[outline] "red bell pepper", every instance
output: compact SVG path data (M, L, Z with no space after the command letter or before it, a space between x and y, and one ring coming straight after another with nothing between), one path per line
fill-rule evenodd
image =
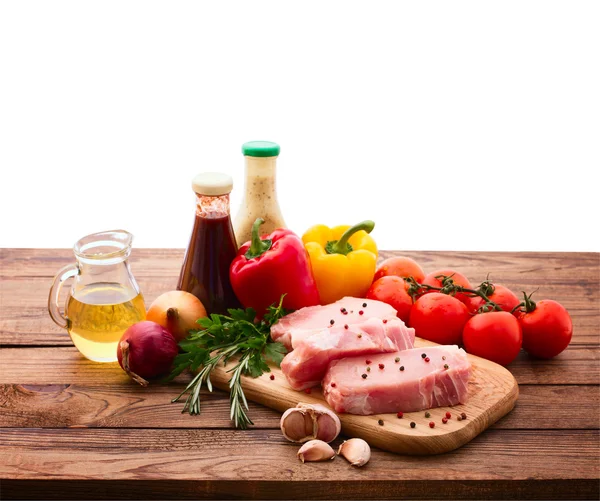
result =
M270 305L279 303L282 294L286 294L283 301L283 308L294 310L320 304L320 299L309 258L302 241L295 233L286 229L278 229L266 236L259 237L259 229L264 220L259 218L255 222L252 229L252 240L242 245L230 267L230 282L237 297L245 308L253 307L261 318Z

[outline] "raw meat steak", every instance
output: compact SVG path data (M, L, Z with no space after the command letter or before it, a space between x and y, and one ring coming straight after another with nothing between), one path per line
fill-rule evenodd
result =
M288 350L293 349L303 339L330 326L332 319L335 325L353 325L374 317L381 319L396 318L396 310L386 303L374 300L346 297L334 303L323 306L312 306L303 308L280 319L271 329L271 338L285 345Z
M320 384L331 361L346 357L387 352L394 352L414 346L414 329L409 329L397 316L389 319L372 318L345 328L345 325L334 325L313 333L297 344L293 351L286 355L281 364L281 368L292 388L300 390L315 386Z
M471 366L465 351L455 346L436 346L424 348L416 348L396 353L379 354L374 356L345 358L331 363L323 381L323 393L328 403L336 412L363 415L418 411L434 407L454 405L467 402L467 385L471 372ZM423 352L429 359L429 363L422 357ZM368 373L366 361L367 357L370 361ZM398 356L400 362L394 362Z

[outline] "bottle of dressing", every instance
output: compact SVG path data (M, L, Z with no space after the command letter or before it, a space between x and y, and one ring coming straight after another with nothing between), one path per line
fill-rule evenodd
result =
M277 199L276 188L276 164L280 149L278 144L266 141L253 141L243 144L242 151L245 158L245 193L239 210L234 221L234 229L238 245L242 245L251 239L252 226L257 218L262 218L265 222L260 228L261 235L269 234L276 229L286 227Z

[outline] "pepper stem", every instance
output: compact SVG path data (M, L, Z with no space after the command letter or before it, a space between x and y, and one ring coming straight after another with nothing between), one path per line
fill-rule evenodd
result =
M357 232L363 230L369 233L374 229L375 223L370 220L366 220L351 227L345 231L339 240L328 241L325 248L328 254L341 254L346 255L353 250L352 246L347 241Z
M252 259L260 256L271 248L272 244L272 240L268 239L261 240L259 233L260 226L265 222L262 218L257 218L253 224L252 229L252 233L251 244L244 256L248 259Z

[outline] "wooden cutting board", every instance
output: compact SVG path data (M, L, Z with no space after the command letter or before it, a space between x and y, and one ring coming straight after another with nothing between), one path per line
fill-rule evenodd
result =
M469 384L469 399L468 404L430 409L430 418L425 418L425 411L405 413L402 419L393 414L382 414L367 416L339 414L343 434L348 437L358 437L364 439L372 446L397 453L413 455L427 455L444 453L464 445L513 409L519 393L517 382L510 372L499 364L468 354L473 370ZM313 388L310 393L293 390L288 384L281 370L271 365L272 372L256 378L244 377L243 386L247 399L282 412L300 402L326 404L320 390ZM220 367L212 371L211 380L215 387L228 391L229 367ZM415 347L432 346L436 344L416 337ZM446 425L442 423L442 419L448 411L453 415ZM459 421L455 418L464 411L468 419ZM430 420L435 423L434 429L429 426ZM410 427L411 421L417 423L415 428ZM378 424L378 420L383 420L383 425ZM272 373L274 380L269 379Z

